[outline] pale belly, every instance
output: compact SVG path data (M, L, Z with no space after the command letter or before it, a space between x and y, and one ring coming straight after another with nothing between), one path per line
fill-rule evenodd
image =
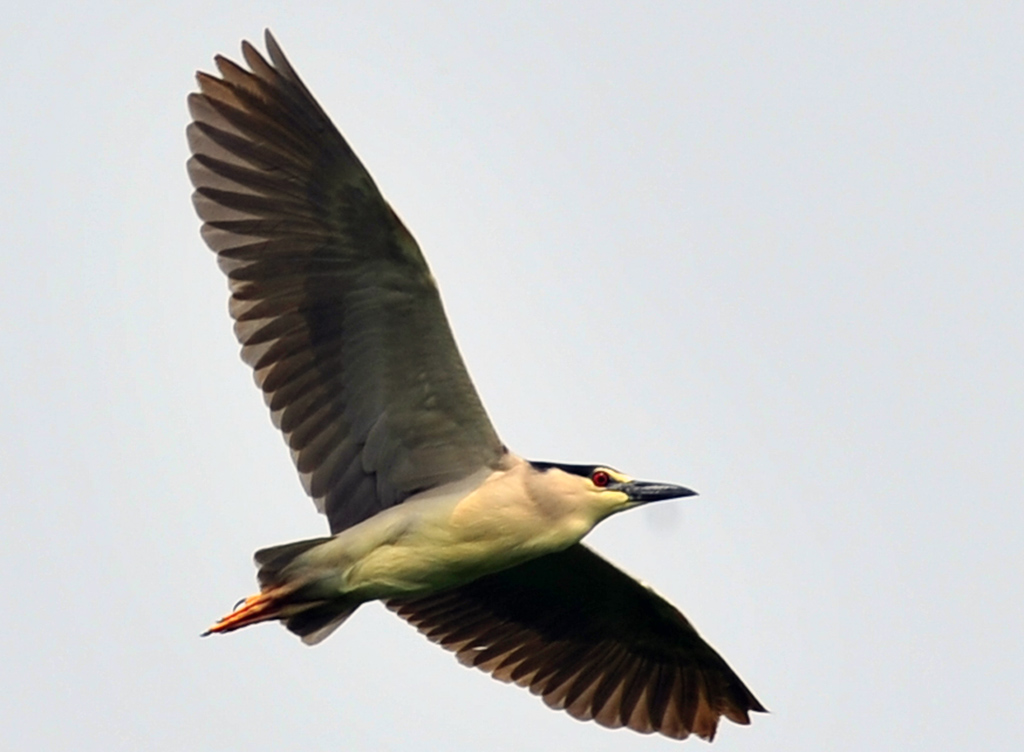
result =
M470 497L455 503L404 504L381 514L341 534L324 546L334 548L334 574L342 591L368 600L431 592L469 582L480 577L565 548L581 539L591 526L571 518L555 520L539 519L529 509L517 504L503 505L490 498L485 505Z

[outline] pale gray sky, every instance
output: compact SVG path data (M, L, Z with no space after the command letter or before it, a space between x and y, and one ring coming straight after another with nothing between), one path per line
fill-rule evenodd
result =
M34 2L8 11L2 32L0 316L3 522L1 526L0 748L13 751L264 750L669 750L675 743L575 722L524 692L467 669L379 606L369 606L314 650L273 624L202 641L197 634L254 587L253 549L326 531L303 491L230 332L224 280L199 237L185 171L185 99L195 72L271 27L299 72L354 146L428 255L465 357L503 440L528 458L609 463L639 477L683 483L702 495L612 518L588 540L676 603L773 712L744 729L724 722L713 750L1021 750L1024 662L1024 350L1024 6L1017 3L771 3L321 3L176 3L134 12L128 4Z

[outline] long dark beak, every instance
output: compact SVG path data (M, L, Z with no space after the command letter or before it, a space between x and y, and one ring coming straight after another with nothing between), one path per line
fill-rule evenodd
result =
M669 484L643 481L632 481L623 485L622 490L635 502L642 503L698 495L695 491L681 486Z

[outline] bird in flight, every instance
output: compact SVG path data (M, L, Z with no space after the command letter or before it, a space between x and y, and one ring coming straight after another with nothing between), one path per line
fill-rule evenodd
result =
M285 437L305 490L329 521L331 536L268 547L255 553L260 589L206 632L220 633L275 619L311 645L324 639L366 601L379 600L461 661L506 682L517 683L575 718L681 739L693 734L712 740L721 716L748 725L750 712L766 710L738 676L672 604L579 542L597 523L618 511L695 493L681 486L636 480L609 466L529 461L513 453L499 440L466 369L448 325L435 280L414 238L382 196L370 175L295 72L268 30L268 60L246 41L241 48L248 70L221 56L215 57L220 76L197 73L199 92L190 94L189 171L203 236L228 279L235 332L274 421Z

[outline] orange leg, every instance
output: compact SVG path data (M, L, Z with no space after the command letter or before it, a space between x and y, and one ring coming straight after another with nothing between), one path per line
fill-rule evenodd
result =
M258 594L247 597L230 613L220 619L205 631L201 636L206 636L213 633L226 633L253 624L280 618L284 605L283 598L294 589L278 587L266 590Z

